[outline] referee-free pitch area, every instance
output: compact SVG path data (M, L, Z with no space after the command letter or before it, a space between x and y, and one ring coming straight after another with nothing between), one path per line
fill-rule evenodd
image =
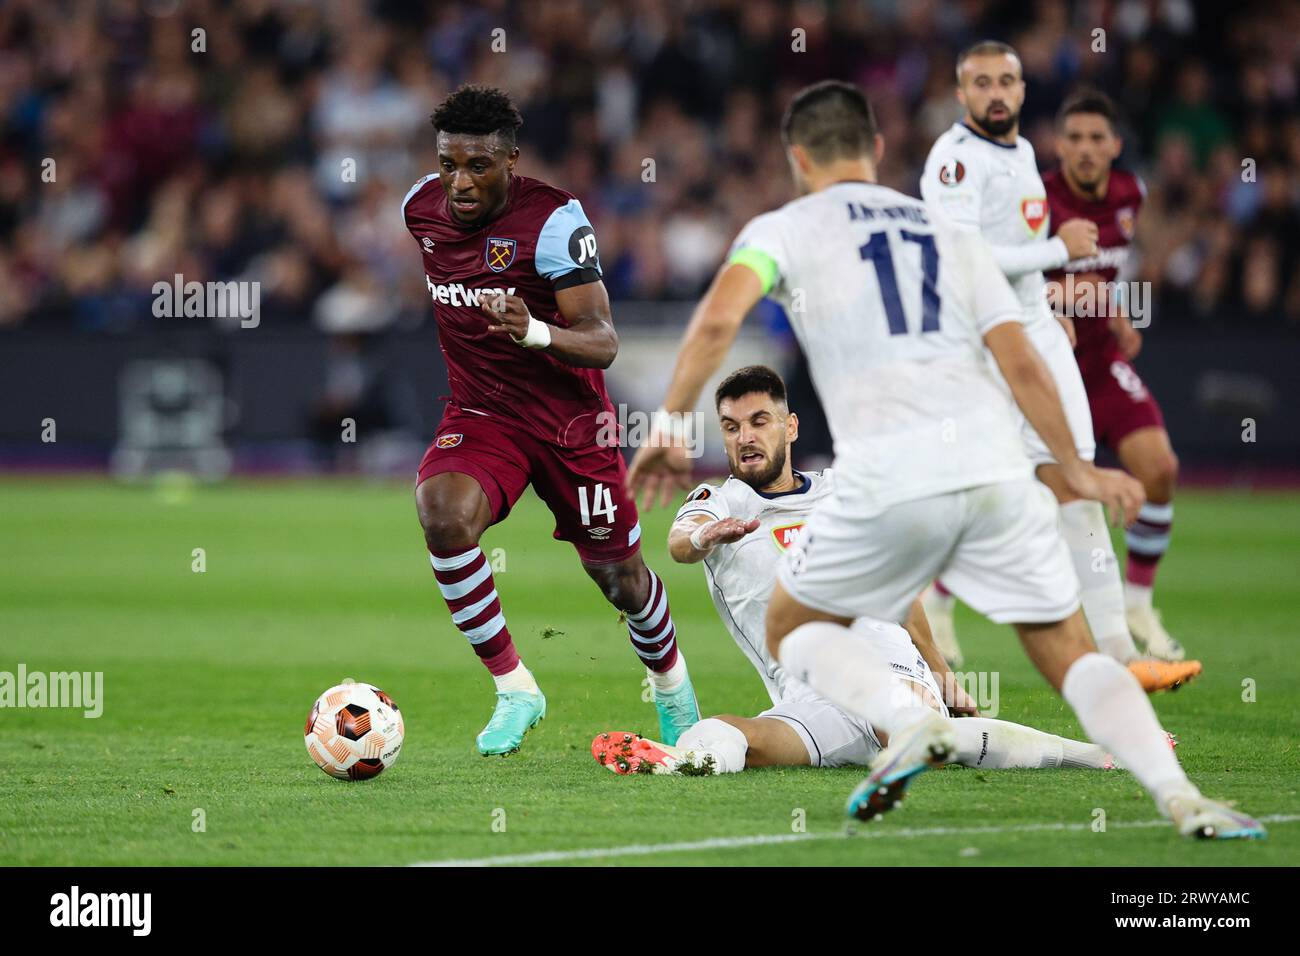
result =
M716 778L618 777L595 765L588 744L600 730L658 730L624 628L584 575L569 545L552 540L549 513L531 493L485 540L511 632L549 699L548 717L510 758L481 758L472 743L493 705L490 678L450 623L430 572L407 485L278 481L124 489L100 478L0 479L0 672L103 672L103 715L93 720L72 709L0 708L0 864L120 865L403 864L453 861L568 864L1281 865L1300 860L1300 676L1295 641L1300 494L1199 492L1179 497L1173 547L1160 574L1158 600L1171 630L1206 666L1200 681L1155 703L1192 777L1210 796L1232 798L1270 825L1267 842L1196 843L1178 839L1131 777L1123 772L942 770L922 775L899 810L846 838L841 805L860 775L856 770L772 769ZM406 743L398 765L373 781L345 784L322 775L305 753L301 729L316 694L347 677L373 682L392 695L406 716ZM670 512L642 515L646 558L664 578L704 713L753 714L766 705L762 685L713 614L699 567L673 566L663 545ZM1062 734L1080 735L1075 719L1028 665L1011 632L963 612L957 620L971 671L997 672L999 716Z

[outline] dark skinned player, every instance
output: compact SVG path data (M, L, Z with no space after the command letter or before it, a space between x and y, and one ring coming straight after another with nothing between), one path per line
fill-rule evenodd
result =
M546 699L514 646L480 539L488 527L501 522L530 483L556 518L555 538L573 543L583 567L609 603L626 614L631 645L649 672L664 739L671 742L700 718L693 687L677 645L665 586L641 559L636 504L626 490L626 468L617 443L606 440L614 414L601 372L616 358L618 342L601 273L595 234L578 200L561 189L515 173L520 115L504 91L465 85L449 96L433 114L439 168L416 183L402 204L406 226L420 247L452 394L419 470L414 497L437 582L456 625L493 676L497 704L476 745L483 755L512 753L546 712Z

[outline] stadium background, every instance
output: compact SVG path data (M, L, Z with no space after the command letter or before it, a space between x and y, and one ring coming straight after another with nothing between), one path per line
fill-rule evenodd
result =
M1295 349L1300 337L1300 118L1297 114L1300 3L1109 2L778 3L773 0L481 2L18 2L0 8L0 470L115 467L125 475L167 470L409 473L440 414L446 387L418 254L397 213L404 191L433 165L429 113L445 92L468 80L509 89L525 114L520 169L577 193L595 224L623 348L609 379L615 400L643 410L657 404L680 329L741 224L792 195L775 123L792 90L824 76L851 79L869 90L887 143L881 180L912 195L929 144L959 113L952 93L953 54L969 41L990 36L1010 40L1022 54L1028 89L1022 124L1044 166L1053 160L1051 117L1067 91L1084 82L1109 91L1125 112L1123 165L1140 173L1151 193L1139 219L1140 279L1151 283L1156 308L1138 367L1163 403L1188 479L1253 483L1300 477ZM187 280L260 282L261 325L247 330L226 319L154 318L152 285L180 273ZM783 316L761 306L734 358L766 358L792 374L806 460L828 449ZM340 442L342 419L357 421L357 443ZM1255 442L1242 441L1244 418L1256 420Z

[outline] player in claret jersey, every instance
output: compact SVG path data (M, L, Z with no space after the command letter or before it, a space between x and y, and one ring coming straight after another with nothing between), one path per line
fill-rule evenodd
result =
M1115 128L1116 112L1111 100L1100 92L1086 90L1069 97L1058 114L1057 146L1061 167L1043 176L1053 224L1081 218L1097 224L1099 249L1095 255L1074 259L1048 276L1063 297L1061 305L1071 318L1076 339L1075 353L1090 404L1095 437L1116 454L1124 468L1141 481L1148 497L1135 522L1127 531L1126 614L1130 632L1155 657L1176 661L1184 659L1183 647L1166 632L1151 600L1157 564L1168 546L1178 465L1158 404L1130 363L1141 347L1141 337L1118 302L1106 293L1125 268L1145 189L1137 175L1111 167L1123 147ZM1107 308L1077 308L1080 303L1106 304Z
M614 416L601 371L614 361L618 344L601 275L595 236L578 200L563 190L513 172L520 152L514 141L522 119L505 92L468 85L451 94L434 113L439 169L416 182L402 203L406 226L420 247L452 393L436 434L419 467L416 502L433 570L451 617L495 679L498 703L476 744L482 754L506 754L518 748L526 732L546 714L546 698L516 652L479 539L487 528L503 520L529 483L556 516L555 538L573 543L584 568L610 603L625 613L633 649L649 671L664 739L671 742L700 718L695 695L677 644L664 584L641 560L636 505L625 489L626 470L617 442L604 440Z

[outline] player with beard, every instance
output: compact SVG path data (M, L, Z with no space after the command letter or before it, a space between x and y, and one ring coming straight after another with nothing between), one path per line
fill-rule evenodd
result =
M722 621L763 682L774 706L751 718L725 714L699 721L672 746L620 730L598 734L592 743L593 754L602 765L619 774L642 772L695 774L726 773L759 766L867 766L888 738L834 705L789 674L767 649L763 622L782 553L795 541L813 507L834 491L834 471L801 472L792 468L788 448L798 437L799 419L788 407L784 382L772 368L749 365L730 374L718 387L714 397L732 476L719 486L700 484L681 507L669 536L669 552L678 563L702 563L712 599ZM1112 769L1116 761L1095 744L1060 737L1007 721L982 717L954 679L933 641L918 601L904 625L862 617L852 627L890 663L894 681L891 693L915 694L937 712L970 717L953 723L957 742L948 761L982 769L1065 767Z
M1127 617L1132 636L1156 657L1180 661L1184 656L1182 645L1167 633L1152 600L1156 569L1168 546L1178 465L1159 406L1131 364L1142 344L1141 332L1134 328L1120 303L1106 293L1125 269L1146 188L1134 173L1112 167L1122 150L1113 102L1099 91L1083 90L1068 99L1057 116L1057 150L1062 166L1043 175L1053 219L1089 219L1097 225L1100 249L1096 256L1070 260L1063 269L1047 274L1054 288L1073 298L1060 303L1073 318L1076 357L1088 395L1096 438L1115 453L1123 467L1142 482L1148 499L1126 536L1128 546L1125 590ZM1119 307L1100 309L1101 316L1074 315L1077 298Z
M825 408L835 445L836 487L810 510L806 527L779 560L763 628L768 651L787 671L841 709L891 738L845 806L850 817L867 820L894 807L916 775L957 749L959 721L927 707L916 695L895 693L895 671L881 653L852 628L860 617L902 623L929 580L942 579L977 612L1014 628L1029 659L1069 705L1090 739L1117 756L1183 836L1221 839L1254 838L1265 834L1258 821L1200 793L1180 766L1138 681L1120 663L1097 651L1079 605L1080 584L1059 527L1059 508L1046 484L1036 480L1013 404L1045 443L1073 495L1105 503L1128 524L1143 501L1142 485L1129 475L1082 460L1055 383L1025 327L1024 308L979 232L949 227L922 202L876 183L884 146L869 102L858 87L825 80L795 94L780 127L798 198L748 221L694 313L679 350L659 418L692 409L758 300L767 295L786 310ZM639 447L629 470L630 487L675 486L690 476L686 449L681 441Z
M1050 238L1050 211L1032 145L1017 132L1025 91L1020 60L1013 48L997 41L983 41L962 52L956 63L957 97L966 110L965 117L938 138L927 159L920 190L928 205L954 228L978 233L990 244L995 260L1020 300L1024 330L1050 371L1068 421L1079 459L1089 463L1095 458L1095 441L1087 394L1067 334L1048 305L1043 272L1098 253L1098 225L1084 216L1062 222ZM1148 692L1175 688L1195 677L1200 668L1191 662L1170 663L1141 656L1127 624L1124 592L1102 505L1074 495L1063 478L1062 467L1035 429L1020 415L1022 438L1038 479L1050 488L1060 505L1060 527L1081 585L1081 600L1088 625L1100 651L1126 665ZM941 582L924 595L925 607L946 658L960 660L952 619L953 597L943 591Z
M434 575L454 623L495 680L496 702L492 717L475 742L483 755L511 753L546 712L546 699L515 648L480 540L487 528L502 521L530 483L556 517L555 538L573 543L584 569L610 604L624 612L632 648L648 672L664 738L671 742L700 718L694 692L677 642L664 584L641 560L638 510L625 488L626 468L617 443L603 440L604 423L615 419L602 375L619 348L592 228L577 198L555 186L515 173L520 115L504 91L465 85L449 96L433 114L439 169L416 182L403 201L404 222L420 248L452 394L433 441L420 464L415 499Z

